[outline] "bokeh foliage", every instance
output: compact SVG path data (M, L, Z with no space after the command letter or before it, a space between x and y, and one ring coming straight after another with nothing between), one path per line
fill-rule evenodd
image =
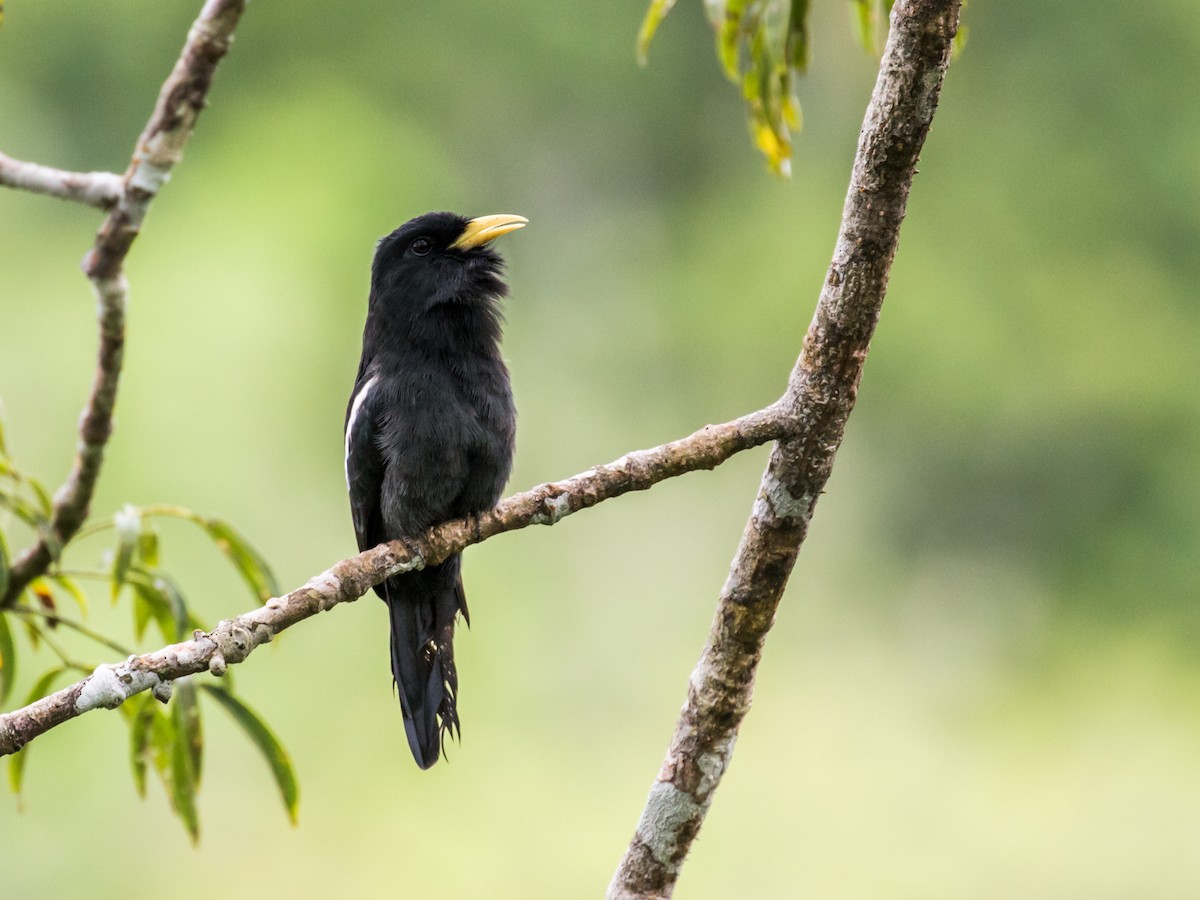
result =
M1195 599L1200 418L1195 351L1200 125L1179 96L1200 74L1200 24L1194 4L1171 0L1148 10L1110 1L1089 8L1022 2L970 5L971 48L954 63L914 189L889 294L845 444L770 641L736 759L680 885L680 897L779 896L1066 897L1190 896L1200 883L1192 841L1200 806ZM432 208L527 214L532 223L505 247L513 289L505 341L521 412L514 488L560 477L771 401L783 388L827 266L855 142L875 70L838 3L811 4L814 49L800 91L806 117L791 182L767 178L744 128L744 103L713 62L711 27L697 4L679 4L644 71L631 58L645 0L547 16L539 3L339 6L255 0L189 151L134 248L127 377L98 511L170 501L238 523L290 587L354 550L341 475L341 416L354 372L372 241L408 216ZM167 892L195 871L222 871L228 897L374 895L397 888L460 896L562 897L596 893L606 884L652 779L765 460L760 452L545 529L488 542L465 556L474 627L458 643L465 734L449 765L421 774L410 766L387 670L385 614L370 598L310 623L236 672L238 694L270 720L305 783L300 827L286 828L270 774L229 716L205 716L203 840L195 851L162 800L140 803L129 789L127 733L118 714L92 713L39 741L25 776L24 814L0 807L5 891L21 896ZM7 6L0 56L0 145L10 154L71 168L122 168L195 9L130 1L94 5L42 0ZM97 221L94 212L39 198L0 193L0 386L10 451L49 485L66 472L95 349L91 293L76 267ZM174 520L161 525L172 569L196 614L209 623L254 603L234 569ZM155 842L133 871L95 824ZM111 634L134 627L128 608L93 601L88 623ZM11 704L54 662L45 649L17 673Z

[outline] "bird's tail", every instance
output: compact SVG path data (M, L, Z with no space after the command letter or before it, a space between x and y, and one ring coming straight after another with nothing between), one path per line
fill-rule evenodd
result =
M439 565L401 575L388 580L383 587L390 614L392 671L398 690L409 744L418 765L425 770L438 760L446 734L458 735L459 723L456 708L457 678L453 655L453 639L455 618L460 609L466 620L467 612L460 576L460 557L456 556Z

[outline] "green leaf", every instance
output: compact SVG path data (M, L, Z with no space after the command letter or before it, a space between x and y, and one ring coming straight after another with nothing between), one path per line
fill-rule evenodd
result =
M180 703L172 703L172 720L174 739L171 746L169 791L173 808L180 817L194 844L199 838L199 822L195 799L198 782L187 732L189 726L187 720L188 714Z
M852 0L855 29L859 41L869 53L877 54L881 52L886 41L889 28L889 20L894 0Z
M26 746L16 753L10 756L8 763L8 779L11 790L14 794L21 795L24 773L30 747ZM65 671L65 667L58 667L50 670L41 676L32 688L22 706L26 706L48 695L55 679Z
M735 82L740 81L740 49L743 37L753 30L757 16L754 4L748 9L748 0L725 0L720 20L716 23L717 33L717 55L728 77Z
M851 0L851 13L856 37L861 45L869 52L874 52L874 31L872 24L875 14L875 0Z
M740 86L747 106L752 137L773 171L783 175L790 174L791 132L801 128L801 110L794 91L796 77L808 66L810 43L807 20L811 4L809 0L704 0L706 13L714 29L718 62L728 78ZM651 0L638 39L639 58L643 61L648 44L673 4L673 0ZM856 9L870 9L868 3L881 0L852 0Z
M138 536L136 552L136 558L139 565L144 568L149 569L157 568L159 564L159 539L157 533L147 527Z
M175 625L175 633L174 640L182 640L188 635L191 618L181 591L176 583L164 574L160 572L154 575L153 586L166 601Z
M142 529L142 519L139 509L127 503L114 517L114 524L118 540L118 545L113 561L111 585L111 599L115 603L132 565Z
M0 506L8 509L24 522L40 534L48 530L49 520L42 512L14 490L6 488L0 488Z
M140 641L147 623L152 619L157 623L165 641L179 641L185 638L195 620L188 611L182 593L176 584L163 573L146 571L132 566L127 574L127 579L134 589L134 611L135 631Z
M173 808L183 823L193 841L199 837L199 824L195 801L195 778L187 743L181 737L183 729L177 706L173 706L169 715L151 698L147 696L144 709L150 720L148 732L149 742L145 743L141 733L137 734L140 744L131 743L131 750L142 750L138 757L151 763L160 776ZM143 770L141 777L144 783L144 764L135 764L135 784L139 777L139 769ZM139 717L135 722L138 729L143 727Z
M173 695L172 700L177 726L177 731L188 752L195 785L198 790L201 781L203 749L203 739L199 706L197 700L196 689L189 678L180 678L173 683Z
M787 41L786 56L794 70L802 72L807 69L809 57L809 36L807 24L807 19L809 8L809 0L792 0L790 11L789 26L787 32Z
M6 541L4 533L0 530L0 597L3 597L7 592L10 577L9 572L9 558Z
M150 753L151 739L156 711L154 698L149 693L143 693L121 705L120 709L129 717L130 737L130 761L135 788L140 798L145 799L146 783L147 759Z
M156 619L156 611L160 608L169 622L169 612L163 599L150 587L134 581L133 601L132 605L134 618L135 638L140 642L144 637L146 629L150 621ZM160 632L163 625L160 621ZM173 626L168 625L168 630Z
M281 592L269 565L261 554L254 548L230 525L222 520L214 518L203 519L202 524L217 546L232 562L260 602L265 602Z
M63 589L74 601L78 607L82 616L87 617L89 606L86 594L82 590L77 582L73 578L58 574L52 574L45 577L50 581Z
M5 703L10 693L15 680L16 672L16 656L11 631L6 613L0 612L0 706Z
M961 17L967 6L969 0L963 0L960 10L960 23L952 42L951 53L951 58L954 59L958 54L962 52L966 45L968 40L968 29L966 25L962 24Z
M297 820L298 798L298 787L290 758L282 745L265 723L252 711L224 688L211 685L202 685L203 689L220 702L244 730L263 755L271 769L291 822L295 824Z
M41 637L34 623L30 620L26 618L22 618L22 623L26 633L26 638L30 645L31 649L35 651L39 649L41 642Z
M147 695L147 705L151 712L151 718L147 758L162 779L165 787L169 787L169 774L175 735L174 724L170 716L165 713L153 695Z
M659 26L674 5L675 0L652 0L640 27L637 42L636 51L638 64L642 66L647 65L649 46Z
M36 497L42 514L48 519L51 517L53 510L53 502L49 493L43 484L38 479L26 476L23 480L32 490Z
M18 796L18 810L22 811L21 796L25 766L27 759L28 746L9 756L7 767L8 779L11 792Z

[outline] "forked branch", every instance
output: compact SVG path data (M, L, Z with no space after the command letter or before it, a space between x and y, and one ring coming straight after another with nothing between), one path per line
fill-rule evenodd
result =
M96 370L90 395L80 420L77 451L72 470L55 495L49 524L12 564L0 609L10 607L32 580L45 573L65 544L86 521L111 430L124 350L125 313L129 286L121 268L151 203L180 157L206 99L216 66L229 47L247 0L207 0L191 29L177 63L163 85L154 111L138 141L124 177L105 173L67 173L34 164L20 162L0 154L0 183L110 209L83 264L97 299L100 338Z

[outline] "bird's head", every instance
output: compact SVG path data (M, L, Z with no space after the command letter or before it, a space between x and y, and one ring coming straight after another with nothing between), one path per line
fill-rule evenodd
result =
M493 239L527 225L527 219L514 215L489 215L471 219L447 212L431 212L410 220L379 242L373 263L371 284L372 304L382 304L389 317L418 318L444 305L492 308L496 300L506 294L507 289L500 277L504 262L491 246Z

